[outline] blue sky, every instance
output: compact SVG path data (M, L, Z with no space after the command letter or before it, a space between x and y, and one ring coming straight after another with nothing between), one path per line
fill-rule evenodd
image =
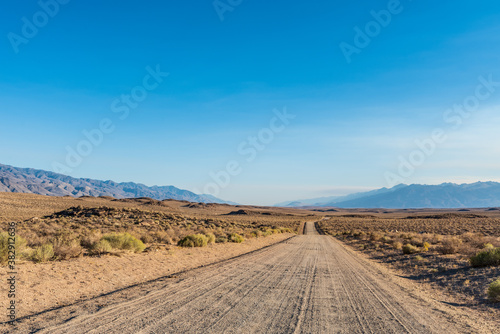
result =
M53 0L42 1L43 7L36 1L5 1L0 11L0 163L51 170L64 164L70 176L140 182L149 185L170 185L201 192L214 189L211 173L227 173L228 162L238 163L238 171L215 187L215 195L224 199L251 204L269 204L302 198L338 195L392 185L393 179L406 183L474 182L480 180L500 180L499 112L500 86L480 87L480 92L489 93L458 125L456 115L445 111L472 98L483 81L500 82L500 3L496 1L359 1L304 1L219 0L219 14L211 1L61 1L56 9ZM123 120L112 106L114 101L142 87L148 68L169 73ZM266 134L277 110L284 111L296 116L260 148L252 161L237 148L250 146L248 138ZM111 120L113 130L105 134L73 168L67 164L68 147L75 150L86 138L82 132L97 129L101 120ZM355 47L356 26L366 34L366 27L376 27L372 11L386 13L391 7L390 22L367 34L369 42L352 55L348 64L339 44L346 43ZM443 130L446 140L439 142L429 155L414 143L431 139L435 129ZM400 173L401 159L409 161L411 157L418 160L409 173ZM37 34L27 35L26 23L34 25ZM44 13L43 6L52 10L52 16ZM220 15L220 8L231 8Z

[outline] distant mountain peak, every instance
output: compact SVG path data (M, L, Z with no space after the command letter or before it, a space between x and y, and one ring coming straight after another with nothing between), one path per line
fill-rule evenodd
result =
M171 199L188 201L193 202L235 204L231 202L227 202L210 195L199 195L187 190L183 190L172 186L155 186L149 187L139 183L128 182L118 183L111 180L104 181L80 178L76 178L48 171L40 170L29 168L21 168L0 164L0 192L8 192L29 193L53 196L71 196L75 197L88 196L98 197L101 196L108 196L119 198L147 197L158 200Z
M419 208L468 208L491 207L500 207L500 183L490 181L485 182L478 182L466 184L458 184L449 182L436 185L431 185L413 184L409 185L401 184L388 189L384 188L362 193L358 193L336 198L332 201L320 203L316 206L347 208L385 208L392 209Z

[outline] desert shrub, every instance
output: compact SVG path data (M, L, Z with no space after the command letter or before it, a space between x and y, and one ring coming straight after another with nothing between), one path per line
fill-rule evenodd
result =
M420 249L417 247L411 244L407 244L402 247L403 254L414 254L420 252Z
M217 243L227 243L228 241L227 237L225 236L218 236L215 241Z
M392 247L397 250L402 250L403 246L403 244L401 242L397 241L396 241L392 243Z
M483 242L482 241L483 237L481 234L468 232L461 235L461 237L464 242L468 243L477 248L479 248Z
M54 252L52 244L45 244L40 246L39 246L34 249L31 255L31 259L36 262L45 262L51 260L54 256Z
M259 230L256 230L251 232L252 237L256 237L257 238L263 236L263 232Z
M430 244L428 242L424 242L423 245L423 249L424 251L428 251L430 247Z
M102 239L108 242L112 248L116 249L125 250L129 250L133 251L137 253L142 252L145 248L144 243L128 233L110 233L112 234L107 234L102 237Z
M207 243L210 244L215 243L216 238L214 234L212 233L207 233L206 235L207 239Z
M6 232L2 232L0 235L0 264L5 264L8 262L9 252L9 234ZM15 248L16 258L20 259L19 258L24 255L24 252L26 248L26 240L20 236L16 236L14 241Z
M83 251L79 241L75 235L70 231L65 231L63 230L56 233L51 240L53 247L54 254L57 259L65 260L71 258L77 257L81 255Z
M421 256L417 255L416 257L415 255L415 260L419 262L425 261L423 260L425 259Z
M470 262L471 266L476 267L478 267L500 265L500 247L498 248L492 249L480 252L474 256L470 258Z
M208 243L208 239L205 235L201 234L196 234L192 235L189 235L183 238L178 242L178 246L185 247L203 247L207 245Z
M102 239L90 247L89 252L92 255L96 255L105 254L111 252L113 248L107 240Z
M272 230L265 230L262 235L265 237L266 237L273 234Z
M86 232L83 236L80 241L81 246L85 248L90 249L91 248L101 240L102 236L101 232L96 230L93 230Z
M418 247L423 247L424 243L423 239L419 237L413 237L411 240L411 244Z
M173 245L173 241L169 233L168 233L164 231L159 231L152 234L154 241L158 243L171 245L172 243Z
M140 240L145 244L150 244L154 242L155 240L154 236L153 236L149 234L143 234L142 236L141 234Z
M389 236L385 236L380 240L384 243L389 244L392 242L392 238Z
M490 250L495 248L491 243L487 243L483 245L483 248L486 250Z
M236 233L232 233L234 234L231 234L229 239L231 242L238 243L242 243L244 240L244 238L240 235Z
M370 235L370 240L373 241L378 241L382 239L384 235L382 233L378 232L372 232Z
M489 299L493 302L500 302L500 279L498 279L490 284L487 291Z
M462 244L462 240L454 237L453 238L449 238L443 241L441 246L437 250L442 254L454 254L458 252Z

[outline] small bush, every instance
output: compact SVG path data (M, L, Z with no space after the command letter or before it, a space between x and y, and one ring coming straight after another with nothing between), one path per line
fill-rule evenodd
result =
M490 250L495 248L491 243L487 243L483 245L483 248L486 250Z
M462 244L462 240L461 240L457 238L450 238L448 239L443 241L442 245L438 248L438 251L442 254L446 255L447 254L454 254L458 252Z
M4 233L0 233L0 264L5 264L8 262L9 252L9 234L6 232L2 232ZM16 236L15 239L15 244L14 242L15 248L16 258L19 259L23 254L26 248L26 240L19 236Z
M225 236L219 236L217 237L215 242L218 243L227 243L228 241L227 237Z
M470 262L471 266L476 267L492 266L496 265L500 265L500 247L498 248L492 249L480 252L474 256L470 258Z
M396 241L392 243L392 247L397 250L402 250L403 246L403 244L401 242L397 241Z
M204 235L202 234L197 234L193 235L189 235L178 241L178 246L185 247L202 247L207 246L208 242L208 238Z
M89 249L91 248L101 240L102 236L101 232L99 231L93 230L88 232L82 237L80 242L82 247Z
M370 235L370 240L373 241L378 241L382 239L384 235L382 233L378 232L372 232Z
M489 299L493 302L500 302L500 279L498 279L490 284L487 291Z
M52 244L45 244L40 246L39 246L34 249L31 255L31 259L36 262L45 262L51 260L54 256L54 252Z
M429 249L430 247L430 245L428 242L424 242L423 245L423 249L426 253Z
M392 242L392 238L388 236L384 236L381 240L383 243L390 244Z
M251 236L257 238L263 236L263 232L259 230L256 230L251 232Z
M273 234L273 231L271 230L268 230L264 231L262 235L265 237L269 236Z
M234 234L231 234L229 240L234 243L242 243L244 240L244 238L240 235L236 233L232 233Z
M207 239L207 243L210 244L215 243L216 238L214 234L212 233L207 233L206 235Z
M76 237L72 232L63 230L58 232L51 240L51 244L53 245L54 254L57 259L65 260L71 258L77 257L81 255L83 250L79 242Z
M420 252L419 248L415 246L410 244L407 244L402 247L403 254L414 254Z
M112 248L116 249L125 250L129 250L133 251L137 253L141 252L146 248L143 242L134 237L128 233L112 233L104 235L102 239L108 242Z
M112 251L112 247L109 242L103 239L102 239L90 247L89 252L92 255L99 255L108 253Z

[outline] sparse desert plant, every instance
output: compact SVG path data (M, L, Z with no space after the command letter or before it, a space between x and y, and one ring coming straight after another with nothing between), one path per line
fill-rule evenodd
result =
M0 264L4 264L8 262L9 254L9 234L6 232L2 232L0 235ZM15 249L15 255L17 259L23 256L26 248L26 240L20 236L16 236L13 244ZM12 237L10 237L10 238L12 242Z
M94 245L100 241L102 237L102 233L100 231L96 230L92 230L90 231L86 231L80 241L81 246L88 249L92 248L93 246Z
M384 243L389 244L392 242L392 238L389 236L385 236L380 240Z
M499 248L491 249L479 252L479 253L474 256L470 258L470 262L471 266L476 267L493 266L500 265L500 246Z
M154 236L153 236L148 233L144 234L143 233L140 237L141 242L143 242L145 244L150 244L154 242Z
M494 249L495 248L491 243L487 243L483 245L483 249L488 250Z
M201 234L192 234L194 235L189 235L183 238L178 242L178 246L185 247L203 247L207 245L208 243L208 239L205 235Z
M102 237L103 240L105 240L110 244L112 248L116 249L125 250L129 250L133 251L137 253L142 252L145 248L144 243L130 234L128 233L110 233L112 234L107 234Z
M384 235L382 233L378 232L372 232L370 235L370 240L373 241L378 241L382 239Z
M392 247L397 250L402 250L403 246L403 244L402 243L398 241L394 241L392 244Z
M113 248L107 240L102 239L90 247L89 252L92 255L98 255L105 254L111 252Z
M225 236L219 236L217 237L215 242L218 243L227 243L228 241L227 237Z
M207 238L207 243L210 244L215 243L216 238L214 234L212 233L207 233L205 234Z
M423 245L423 251L427 252L429 250L430 246L431 245L427 242L424 242Z
M418 247L423 247L424 243L423 239L420 237L413 237L411 240L411 244Z
M458 252L462 244L462 240L458 238L454 237L452 237L443 241L441 245L438 249L438 251L442 254L454 254Z
M65 230L61 230L55 234L55 236L51 239L51 243L53 247L54 254L57 259L65 260L71 258L77 257L81 255L83 251L79 241L75 235L70 231Z
M402 247L403 254L414 254L420 252L420 249L417 247L411 244L407 244Z
M273 234L272 230L265 230L262 235L265 237L266 237Z
M251 232L252 237L257 237L255 238L261 237L263 236L263 232L259 230L256 230Z
M33 251L31 255L31 259L36 262L45 262L50 260L54 258L54 252L52 244L43 244L43 245L36 247Z
M240 235L236 233L232 233L234 234L231 234L229 240L234 243L242 243L244 240L244 238Z
M500 302L500 279L497 279L497 280L493 282L489 285L487 293L490 300L490 301L495 302Z

